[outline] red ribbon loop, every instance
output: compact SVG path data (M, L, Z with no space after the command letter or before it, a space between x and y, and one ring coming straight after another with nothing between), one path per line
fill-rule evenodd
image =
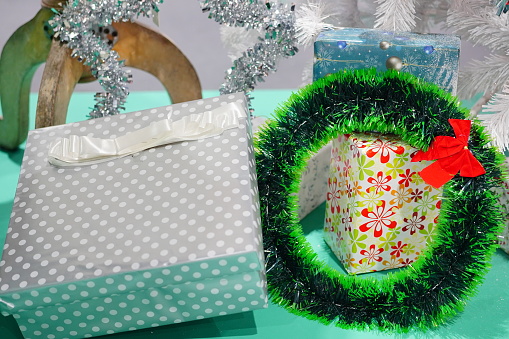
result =
M459 172L462 177L476 177L486 173L482 165L474 156L468 148L468 141L470 134L471 124L471 120L449 119L449 122L453 128L456 137L442 136L437 136L426 152L418 151L410 161L415 162L425 160L433 160L437 159L437 161L418 172L425 182L437 188L442 186Z

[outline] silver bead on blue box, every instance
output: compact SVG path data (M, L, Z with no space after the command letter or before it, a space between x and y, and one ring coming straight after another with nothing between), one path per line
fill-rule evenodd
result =
M356 69L373 67L380 71L385 71L389 69L394 69L410 73L428 82L435 83L445 90L455 94L457 85L459 61L460 41L459 37L453 35L437 34L423 34L404 32L391 32L371 29L351 28L342 29L323 32L317 38L314 45L315 58L313 72L313 80L320 78L343 69Z

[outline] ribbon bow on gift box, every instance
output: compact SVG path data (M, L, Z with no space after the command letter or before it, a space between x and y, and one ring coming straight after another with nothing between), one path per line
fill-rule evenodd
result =
M442 186L459 172L462 177L476 177L486 173L483 167L468 148L468 141L470 134L471 124L471 120L449 119L449 122L453 128L456 137L444 136L437 136L426 152L418 151L410 161L415 162L425 160L438 160L436 161L419 172L420 175L425 182L437 188Z
M174 121L169 118L152 123L148 126L119 137L112 139L103 139L87 136L71 135L67 137L61 137L53 140L49 147L48 156L48 162L55 166L62 167L89 165L108 161L136 153L151 148L177 142L197 140L220 135L226 130L240 127L239 118L246 118L246 113L241 102L232 102L215 109L189 115Z

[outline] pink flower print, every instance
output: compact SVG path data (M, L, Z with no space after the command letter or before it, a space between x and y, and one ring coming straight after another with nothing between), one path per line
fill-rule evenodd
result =
M340 211L339 200L341 195L340 192L336 177L333 177L328 179L328 185L329 187L326 198L330 205L331 214L332 213L340 213Z
M401 253L403 252L403 248L408 245L406 244L404 244L400 241L398 241L396 245L390 247L394 250L389 254L392 256L400 257Z
M380 159L381 163L385 163L389 162L390 158L390 153L391 151L399 155L403 154L405 149L402 146L398 145L398 142L393 140L382 141L381 139L377 139L371 145L365 154L370 158L374 157L376 154L380 152Z
M382 261L383 257L379 256L384 250L385 249L381 248L376 249L375 245L374 244L370 245L369 250L362 250L361 249L360 254L366 257L362 259L358 262L362 264L367 258L368 264L374 261L378 262Z
M379 238L383 233L383 226L393 229L398 225L395 221L388 219L395 214L394 209L396 209L394 206L386 210L386 203L384 199L381 205L374 208L373 211L370 211L366 208L361 211L361 215L367 218L372 220L365 223L359 226L359 229L363 232L368 232L372 227L374 230L374 237Z
M369 187L366 190L368 193L371 187L375 187L376 189L376 193L377 193L382 190L387 191L389 191L391 187L389 186L391 185L387 184L393 178L389 175L385 177L384 178L384 173L381 171L379 171L376 178L372 177L370 177L366 180L373 185Z
M408 187L410 183L411 181L412 183L412 176L417 172L413 172L409 169L406 169L406 170L403 174L399 174L399 177L402 177L402 179L398 181L398 184L403 185L406 187Z
M404 218L404 222L406 223L402 229L405 232L409 230L410 231L410 235L413 235L417 230L421 230L424 229L424 224L421 223L425 220L425 216L418 216L418 212L417 211L413 212L413 213L411 218Z

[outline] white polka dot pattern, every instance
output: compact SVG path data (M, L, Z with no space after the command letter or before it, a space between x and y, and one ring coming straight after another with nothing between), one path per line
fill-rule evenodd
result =
M57 333L71 337L86 337L237 312L263 307L266 303L261 232L254 155L249 122L216 137L155 148L127 157L96 165L62 169L47 164L47 146L51 139L70 134L113 137L146 127L152 121L160 120L162 114L177 118L192 111L213 109L232 101L243 101L243 95L237 94L144 111L32 131L29 136L0 269L1 312L15 314L25 337L50 338L45 334Z
M264 283L260 271L255 270L248 264L257 262L256 254L252 252L245 255L239 255L219 260L210 260L179 265L165 269L133 272L108 278L83 281L56 287L47 287L31 291L28 299L20 294L15 293L5 299L5 302L21 303L16 318L26 338L36 337L47 338L56 333L62 338L77 338L102 335L136 328L153 327L256 309L265 306L267 302ZM24 308L20 300L25 300ZM33 305L43 306L34 309ZM39 324L36 330L34 324Z

